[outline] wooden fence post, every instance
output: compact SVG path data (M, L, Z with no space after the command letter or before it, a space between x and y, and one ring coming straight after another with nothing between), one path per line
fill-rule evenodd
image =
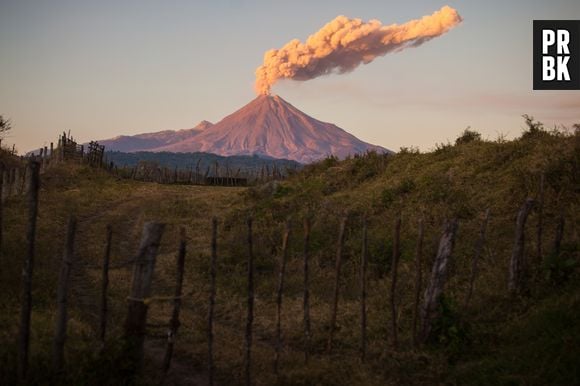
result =
M52 361L53 368L56 373L62 371L64 363L64 349L66 338L66 334L68 318L67 313L69 280L71 272L74 256L74 242L76 230L76 218L72 214L68 221L64 253L58 281L57 298L57 310L55 331L55 335L53 344Z
M309 257L310 251L309 251L311 224L310 218L306 217L304 220L304 239L303 262L303 313L304 335L304 348L305 364L307 364L309 359L310 351L311 330L310 325L310 306L309 295L310 297L309 288Z
M418 339L420 343L424 343L428 339L431 332L432 322L436 317L440 299L446 280L448 264L454 247L455 236L457 228L457 220L454 219L447 222L439 243L438 252L433 265L430 281L425 293L425 298L421 310L421 331Z
M394 228L391 273L391 283L390 296L391 316L392 342L394 350L397 350L398 345L397 322L397 313L396 296L397 282L398 268L400 256L400 238L401 216L399 212L396 219Z
M140 245L136 256L134 265L130 296L128 299L128 310L125 325L125 331L124 336L126 344L127 356L131 362L132 370L136 372L141 369L143 358L143 347L146 330L146 320L148 308L148 299L151 294L151 288L156 257L160 242L165 226L165 224L153 222L149 222L144 225Z
M214 382L213 337L214 339L213 330L213 324L216 290L216 271L217 249L217 218L213 216L212 221L211 251L210 270L210 288L209 299L208 322L208 380L209 386L213 386Z
M285 274L288 250L288 243L291 225L289 219L286 223L282 243L282 249L280 259L280 267L277 293L276 330L276 343L274 363L274 372L278 377L278 370L280 353L282 345L281 336L281 315L283 295Z
M413 325L412 337L413 341L413 347L417 348L417 326L419 318L419 306L421 293L422 281L422 260L423 248L424 226L424 220L422 217L419 221L418 235L417 240L415 256L415 267L416 273L414 306Z
M517 217L513 251L510 262L509 277L509 281L508 285L509 291L513 294L519 294L524 290L526 271L524 252L525 246L525 226L527 218L534 204L534 200L528 197L520 209Z
M479 237L476 244L475 251L472 261L471 273L470 278L468 290L464 305L464 309L468 307L473 292L475 280L477 275L478 269L478 262L484 247L486 236L485 237L487 225L489 221L490 209L488 208L485 213L485 216L480 228Z
M109 268L112 237L112 229L111 225L106 225L106 239L102 270L102 279L99 322L99 333L98 337L101 344L101 349L104 349L106 340L106 335L108 311L108 297L107 297L109 281Z
M180 232L180 237L179 248L176 261L176 280L172 314L169 325L167 344L163 364L163 374L162 379L164 380L170 368L174 349L175 338L180 325L179 317L180 313L185 261L187 242L185 228L181 227Z
M247 236L248 250L247 273L248 294L247 292L247 319L245 335L245 341L244 376L246 385L250 386L252 382L251 373L251 356L253 332L254 304L254 282L253 251L252 217L247 219L248 234Z
M331 354L335 327L336 329L336 321L337 317L338 303L340 284L340 276L343 257L343 254L347 216L346 215L341 218L338 242L336 255L335 274L334 292L333 297L333 302L331 311L330 324L329 336L327 344L327 352Z
M40 184L39 177L40 164L35 161L30 161L28 165L29 171L28 175L29 179L28 184L28 225L26 237L27 248L22 275L21 309L20 320L18 346L18 373L20 381L24 382L26 378L28 368L31 313L32 309L32 281L35 250L35 245L36 227L38 207L38 193Z
M366 331L367 327L367 312L366 308L367 292L367 261L368 247L367 224L366 215L363 219L362 245L360 269L360 285L361 301L360 316L361 338L361 344L360 351L361 361L364 362L366 358L367 340L367 335Z

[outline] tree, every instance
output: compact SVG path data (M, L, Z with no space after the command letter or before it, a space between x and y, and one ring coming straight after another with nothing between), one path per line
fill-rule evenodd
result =
M11 122L9 119L5 119L1 114L0 117L0 139L9 131L13 128L11 126Z
M545 129L543 123L539 121L536 121L533 116L530 116L526 114L523 114L522 117L524 118L526 126L527 126L527 130L525 130L522 136L523 137L527 137L537 135L541 133L545 133Z

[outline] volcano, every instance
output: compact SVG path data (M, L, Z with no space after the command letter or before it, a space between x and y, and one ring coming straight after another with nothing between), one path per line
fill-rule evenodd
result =
M385 148L364 142L333 124L317 120L302 112L279 96L260 95L248 104L215 124L198 131L187 137L154 147L148 147L147 151L160 152L207 152L224 156L237 155L255 155L274 158L295 160L301 163L309 163L333 154L340 158L369 151L388 152ZM115 140L109 140L109 148L116 150ZM183 134L183 130L174 132Z

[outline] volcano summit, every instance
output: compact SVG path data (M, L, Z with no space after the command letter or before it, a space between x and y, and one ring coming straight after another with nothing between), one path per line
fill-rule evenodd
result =
M131 151L144 150L154 152L207 152L225 156L238 155L257 155L275 158L295 160L302 163L309 163L331 155L341 158L371 150L382 152L388 152L385 148L364 142L333 124L317 120L302 112L278 96L260 95L245 106L213 125L206 124L203 130L174 131L177 141L167 140L168 132L163 132L165 145L147 148L132 148L128 144L133 137L123 136L123 149L117 146L116 139L104 141L108 149L114 150ZM185 131L189 136L182 138Z

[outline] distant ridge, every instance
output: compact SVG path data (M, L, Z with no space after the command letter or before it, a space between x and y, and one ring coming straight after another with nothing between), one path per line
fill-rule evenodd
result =
M172 144L193 137L212 126L211 122L203 120L197 125L191 129L177 130L168 130L150 133L141 134L130 136L121 135L111 139L103 140L98 142L105 146L107 150L125 152L150 151L155 148Z

